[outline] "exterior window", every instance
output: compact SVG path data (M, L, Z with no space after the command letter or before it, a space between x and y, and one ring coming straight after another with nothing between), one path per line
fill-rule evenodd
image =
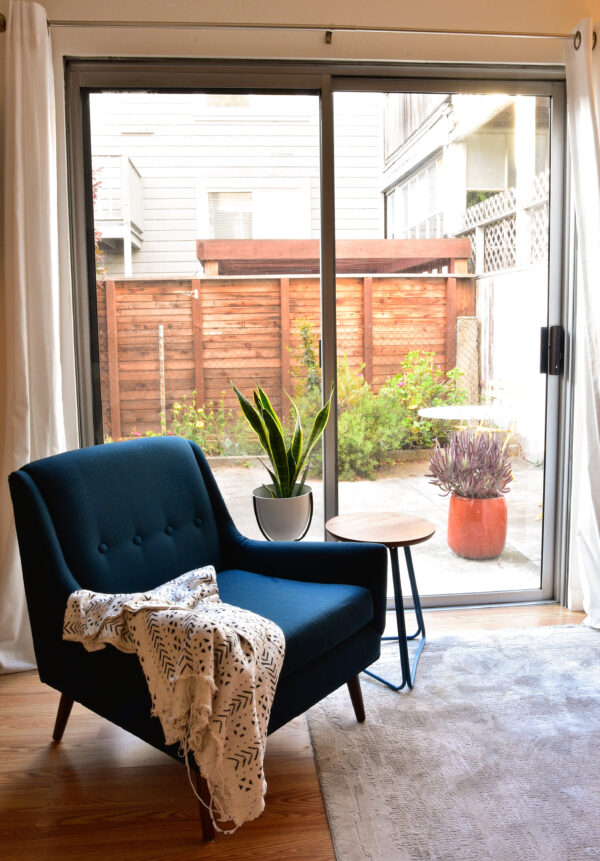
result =
M252 239L252 192L208 192L211 239Z
M406 179L389 192L386 199L388 232L386 238L397 239L416 239L439 238L444 235L444 221L441 201L442 163L439 159Z

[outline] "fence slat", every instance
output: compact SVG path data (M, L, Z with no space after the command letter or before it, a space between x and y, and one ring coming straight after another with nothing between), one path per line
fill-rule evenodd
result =
M196 392L196 404L203 404L205 400L204 371L203 321L201 283L199 279L192 279L191 283L192 295L192 330L194 365L194 388Z
M364 368L364 378L371 385L373 381L373 281L372 277L367 276L363 278L363 346Z
M111 418L110 434L114 439L118 439L122 436L121 422L120 389L118 358L117 323L115 288L115 280L106 280L106 315L109 391L110 414Z
M289 402L287 397L282 392L291 392L290 342L290 289L289 278L283 277L280 280L280 316L281 338L281 350L280 354L281 370L282 408L282 413L284 420L287 420L289 413Z
M447 279L446 292L446 371L454 368L456 364L456 322L457 310L456 289L457 279L450 277ZM451 265L450 272L454 273L454 261L451 261Z

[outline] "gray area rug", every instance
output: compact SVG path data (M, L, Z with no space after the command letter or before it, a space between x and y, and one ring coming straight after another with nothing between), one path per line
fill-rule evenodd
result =
M583 627L552 627L439 638L426 643L412 693L396 693L362 674L361 681L367 717L365 724L357 725L345 686L309 711L309 726L338 861L426 861L585 861L600 857L600 633ZM385 677L399 678L397 645L387 643L375 669Z

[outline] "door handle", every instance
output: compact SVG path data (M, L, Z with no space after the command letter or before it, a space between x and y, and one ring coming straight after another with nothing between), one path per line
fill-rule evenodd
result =
M564 354L565 332L564 328L558 324L554 326L541 328L540 347L540 372L550 375L562 375L564 372Z
M540 373L544 374L548 374L548 341L549 343L548 334L548 327L541 327L540 336Z

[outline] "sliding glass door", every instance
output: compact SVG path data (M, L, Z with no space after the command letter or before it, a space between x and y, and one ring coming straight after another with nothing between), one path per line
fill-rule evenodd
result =
M556 422L556 413L547 416L547 376L540 373L540 330L547 325L552 284L549 262L549 212L555 178L550 166L552 98L505 91L483 94L474 87L471 92L425 91L343 91L334 94L337 315L339 513L393 509L429 519L437 527L434 538L418 549L420 595L437 601L506 600L548 594L550 583L544 583L543 536L553 525L546 521L544 493L555 486L552 457L547 473L547 421ZM472 526L473 541L448 546L449 495L431 482L430 458L434 447L448 448L453 437L456 445L471 440L505 454L509 473L506 538L484 547L482 519ZM488 454L472 464L475 484L483 484ZM478 519L481 505L468 504Z
M257 456L262 451L240 410L234 386L250 399L257 385L266 392L289 434L293 420L292 397L306 416L317 412L322 397L316 347L319 335L320 307L319 249L320 219L319 102L315 95L248 93L102 91L89 94L90 141L94 221L102 441L175 434L196 441L207 455L237 525L247 536L261 537L250 503L250 491L271 479ZM312 483L315 511L313 533L322 536L322 485L316 457Z
M336 402L322 450L313 459L309 481L316 495L310 538L323 539L325 520L338 512L392 510L424 515L436 524L436 537L419 549L417 574L425 603L436 605L550 598L555 594L555 543L561 377L539 374L539 328L562 323L560 223L562 215L562 84L414 78L397 67L358 77L359 69L289 65L72 62L68 70L73 232L83 442L94 443L171 433L197 440L207 454L238 528L259 538L250 491L268 479L255 438L240 412L233 385L248 395L260 384L289 428L293 399L308 426L333 382ZM506 549L492 561L457 556L446 543L448 501L427 478L432 447L462 429L499 439L511 462Z

